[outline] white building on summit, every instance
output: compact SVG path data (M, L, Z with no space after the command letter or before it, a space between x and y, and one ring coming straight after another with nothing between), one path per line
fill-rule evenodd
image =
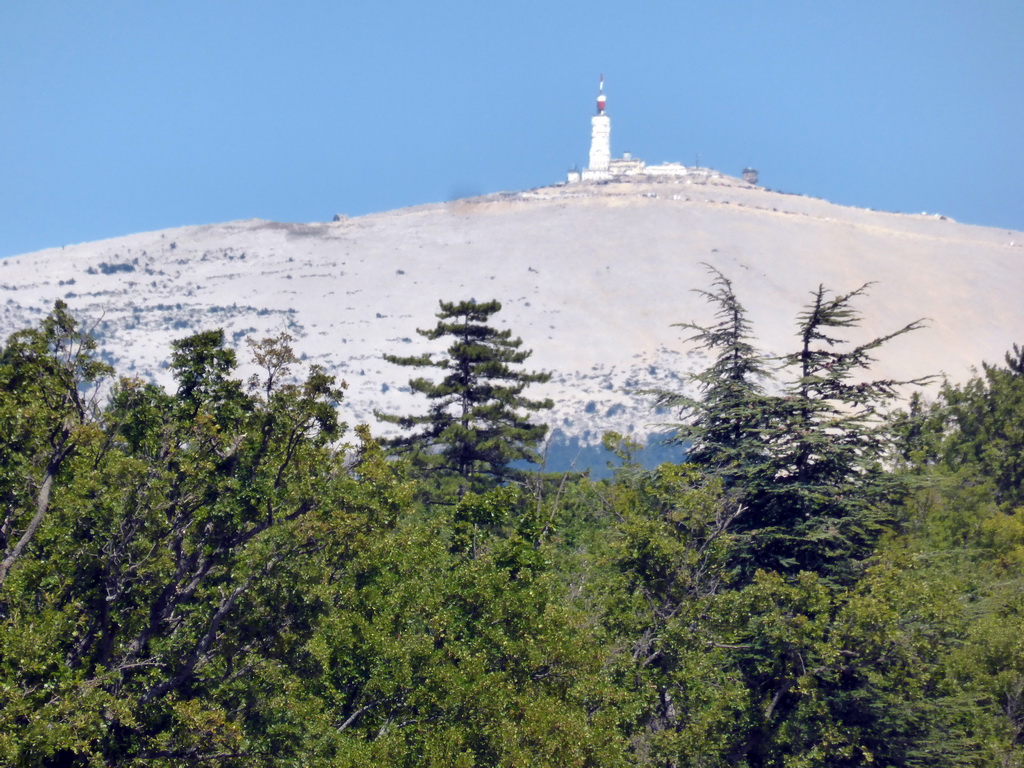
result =
M606 97L603 92L603 74L600 79L599 90L597 101L597 112L592 118L591 144L589 156L589 168L583 173L594 172L592 173L608 172L611 160L610 145L610 117L605 113Z
M627 152L620 158L612 158L610 146L610 118L606 111L607 100L603 90L603 74L600 80L596 113L591 119L591 142L588 167L582 171L574 170L568 173L567 182L574 183L585 181L606 181L628 176L644 175L662 177L679 177L692 175L696 172L677 163L669 163L648 167L643 160L635 159Z

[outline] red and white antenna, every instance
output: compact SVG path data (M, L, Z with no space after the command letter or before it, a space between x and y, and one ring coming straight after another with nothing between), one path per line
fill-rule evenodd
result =
M599 85L599 95L597 99L597 114L605 114L606 98L603 92L603 75L601 73Z

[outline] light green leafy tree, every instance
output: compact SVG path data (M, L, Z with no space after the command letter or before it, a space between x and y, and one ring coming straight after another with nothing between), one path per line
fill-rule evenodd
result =
M0 352L0 549L0 589L6 580L11 569L30 549L30 544L50 512L52 498L66 464L82 445L96 438L97 402L98 386L113 370L94 356L95 342L71 315L63 302L58 301L39 329L27 329L14 334Z
M0 755L11 765L144 763L173 765L215 761L222 765L257 765L301 748L302 728L284 697L266 695L265 681L294 682L293 657L318 613L308 585L321 577L303 566L328 536L358 537L371 521L345 509L346 488L353 484L334 445L342 430L333 409L341 393L331 378L315 367L303 382L293 383L284 370L294 360L283 337L256 344L257 362L277 376L248 390L232 377L234 361L219 332L207 332L175 344L172 366L180 385L175 395L136 380L122 380L85 434L79 422L70 424L75 448L63 461L48 512L32 538L32 555L13 562L0 595L0 652L5 672L0 691ZM41 377L8 378L8 391L31 396ZM60 367L58 351L39 349L40 370ZM20 467L23 485L33 486L32 463ZM50 445L61 445L63 421L56 421ZM21 335L7 349L20 350Z

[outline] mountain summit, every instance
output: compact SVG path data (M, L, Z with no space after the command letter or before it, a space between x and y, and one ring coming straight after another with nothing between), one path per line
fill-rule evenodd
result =
M910 378L943 372L959 380L984 360L998 361L1024 329L1024 233L961 224L937 215L885 213L836 205L823 200L774 191L710 171L691 169L686 175L640 175L497 194L322 223L295 224L250 220L156 231L13 257L0 261L0 336L37 323L60 298L95 331L104 354L123 373L165 381L170 340L220 326L247 359L243 339L288 331L305 360L321 364L349 383L344 419L374 423L372 411L403 412L418 405L406 386L407 372L384 361L382 355L428 352L415 329L432 326L439 300L498 299L504 306L495 319L535 351L529 365L553 373L551 381L532 394L555 399L550 425L589 444L608 428L644 437L662 420L631 389L681 387L684 374L704 365L673 323L710 320L713 309L692 290L709 286L708 264L731 278L765 352L782 353L795 350L795 318L819 284L841 292L874 282L861 308L865 322L850 338L863 341L924 317L928 327L881 348L875 375Z

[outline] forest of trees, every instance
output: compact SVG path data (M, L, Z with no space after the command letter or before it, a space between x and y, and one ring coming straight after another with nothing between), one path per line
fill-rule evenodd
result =
M859 345L842 338L857 324L860 289L842 295L820 288L800 316L792 354L765 357L726 276L711 272L711 323L684 325L711 362L686 391L637 394L678 415L677 437L689 460L647 469L634 460L637 446L618 434L604 437L616 470L608 481L521 467L537 460L547 402L523 394L545 375L524 371L521 341L489 325L499 303L442 302L437 326L421 335L452 342L445 354L389 358L400 366L439 370L438 378L412 379L424 409L412 416L387 415L401 434L380 443L364 425L349 429L336 416L344 386L320 368L301 366L285 334L247 344L256 373L244 381L222 331L205 331L174 342L168 356L173 388L115 375L77 319L60 302L38 327L20 330L0 345L0 766L502 766L685 767L1024 766L1024 351L1017 347L964 383L945 383L899 404L903 383L870 378L871 352L917 323Z

